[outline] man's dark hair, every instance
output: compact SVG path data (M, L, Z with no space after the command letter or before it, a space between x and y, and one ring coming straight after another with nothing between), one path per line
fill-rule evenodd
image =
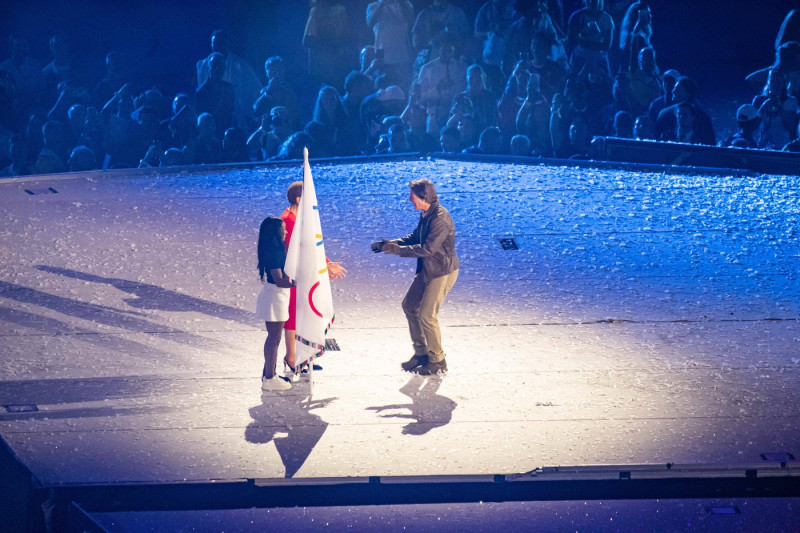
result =
M438 200L438 196L434 185L429 179L420 179L411 181L410 186L412 192L418 197L428 203L432 203Z
M303 183L302 181L294 181L289 187L287 191L287 198L290 205L295 205L297 199L301 197L302 193Z

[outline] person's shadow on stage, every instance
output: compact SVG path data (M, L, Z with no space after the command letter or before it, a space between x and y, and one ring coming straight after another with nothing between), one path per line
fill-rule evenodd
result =
M187 312L195 312L242 323L250 325L256 322L254 314L240 309L191 296L154 285L118 278L109 278L69 269L44 265L38 265L37 270L89 282L109 284L119 290L128 293L134 297L123 300L130 306L138 309Z
M300 469L310 455L328 427L328 423L310 411L324 407L338 398L314 400L301 394L262 393L262 404L250 408L249 413L253 420L245 430L245 437L248 442L256 444L266 444L273 440L285 469L285 478L291 478Z
M450 422L457 403L451 399L437 393L443 379L439 376L432 376L428 377L414 374L406 385L404 385L399 391L411 399L411 403L386 405L366 408L379 413L389 410L408 410L408 413L401 413L381 414L381 418L404 418L412 420L403 428L402 433L406 435L423 435L435 428L442 427Z

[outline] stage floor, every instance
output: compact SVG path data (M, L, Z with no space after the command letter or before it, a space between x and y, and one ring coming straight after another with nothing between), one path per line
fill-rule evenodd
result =
M560 465L679 464L762 464L766 458L800 456L800 246L798 238L800 203L796 178L781 176L719 176L433 160L329 165L312 163L328 257L348 268L348 278L332 283L336 321L329 335L341 347L319 360L324 370L298 383L287 393L261 393L259 379L265 330L253 314L259 284L255 248L260 220L284 210L286 186L302 177L300 166L199 173L93 173L0 181L0 337L0 406L0 435L43 485L199 481L253 478L507 474ZM415 260L370 253L369 242L405 235L415 227L417 214L407 199L410 179L432 178L456 223L460 278L439 313L449 370L446 376L428 378L402 372L398 365L412 354L400 302L414 274ZM511 237L519 249L504 249L500 241Z

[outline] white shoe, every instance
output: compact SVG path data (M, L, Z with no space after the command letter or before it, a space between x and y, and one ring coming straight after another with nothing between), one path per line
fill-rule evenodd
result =
M262 382L261 389L265 391L276 391L287 390L291 389L291 384L287 381L281 378L280 379L277 375L272 378L268 379L262 376Z

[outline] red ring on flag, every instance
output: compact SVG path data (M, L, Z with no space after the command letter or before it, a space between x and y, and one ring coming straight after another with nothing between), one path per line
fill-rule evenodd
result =
M313 294L315 290L320 284L318 280L311 288L309 292L308 297L309 304L313 312L321 318L324 316L318 311L314 305L313 300Z

